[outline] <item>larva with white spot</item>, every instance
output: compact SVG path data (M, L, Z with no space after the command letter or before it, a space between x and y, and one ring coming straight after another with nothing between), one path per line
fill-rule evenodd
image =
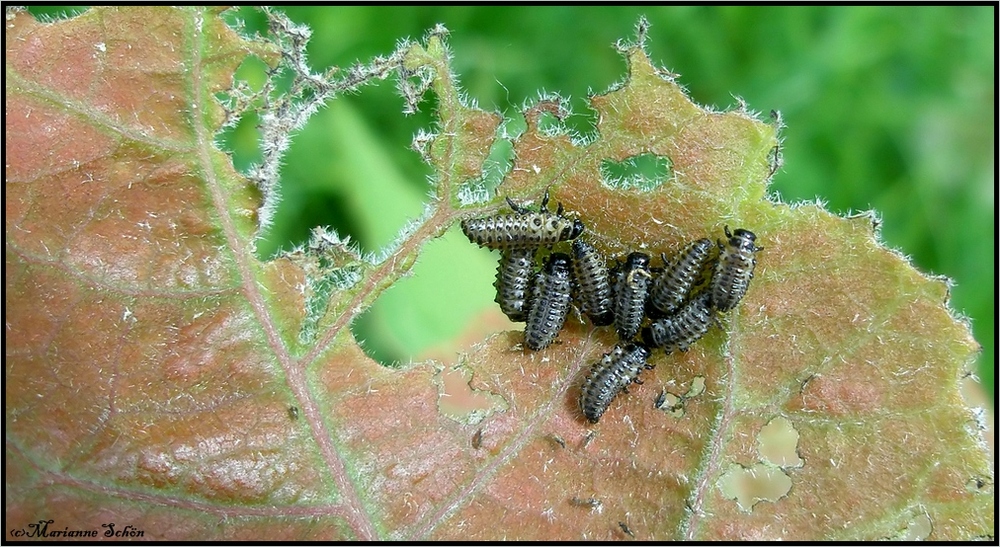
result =
M552 343L563 326L570 306L571 290L570 257L564 253L553 253L546 262L542 270L534 279L525 329L525 342L528 348L536 351L543 349Z
M744 296L753 277L756 263L755 253L763 249L755 245L756 237L754 233L741 228L731 233L726 225L725 232L727 239L726 243L719 241L720 256L715 268L711 282L711 305L720 311L724 312L733 309Z
M621 340L632 340L638 331L645 314L645 304L651 279L649 268L650 257L646 253L634 252L629 254L623 266L619 268L615 279L614 292L614 323Z
M576 239L584 230L584 224L578 219L571 219L564 216L561 203L554 214L547 210L549 195L547 190L542 201L540 211L534 212L517 204L508 197L507 201L514 213L480 218L466 219L461 222L461 228L470 241L482 247L504 250L509 249L536 249L543 246L550 246L558 242Z

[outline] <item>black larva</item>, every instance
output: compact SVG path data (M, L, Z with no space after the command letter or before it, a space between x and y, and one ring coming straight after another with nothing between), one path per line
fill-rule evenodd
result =
M649 255L639 252L629 254L623 266L619 268L615 277L614 296L614 323L619 335L622 340L630 340L635 336L644 317L645 304L651 279L649 271Z
M754 233L744 229L737 229L731 234L727 225L724 231L728 240L725 244L719 241L720 257L716 264L711 283L711 305L720 311L727 311L733 309L743 297L753 276L756 261L754 253L762 249L755 246L756 237Z
M655 278L650 289L650 299L651 311L661 316L669 316L677 313L689 296L705 265L709 258L712 247L712 241L706 238L702 238L689 244L668 262L664 259L665 267L663 273Z
M536 249L529 248L527 249L509 249L502 252L494 285L497 290L495 301L499 304L502 312L512 321L518 322L525 321L528 309L527 301L530 293L530 286L533 274Z
M583 231L585 225L578 219L570 219L563 216L563 209L561 203L554 214L547 210L549 195L547 190L542 201L540 211L535 212L518 205L508 197L507 202L515 214L502 215L462 220L461 227L468 239L482 247L493 249L512 249L537 248L577 238Z
M575 291L580 304L581 311L588 315L594 325L599 326L610 325L614 320L611 297L611 288L608 271L604 257L591 245L577 238L572 244L573 252L572 270Z
M654 321L642 331L642 339L647 346L663 348L668 353L678 350L686 351L689 346L701 338L708 330L711 325L712 317L709 292L705 291L698 294L675 315Z
M546 262L542 271L534 279L525 330L525 344L532 350L540 350L550 345L562 328L568 312L571 298L570 257L563 253L553 253Z
M579 402L582 413L592 423L597 423L614 398L632 382L638 382L640 372L647 367L646 361L649 356L649 350L639 343L617 344L614 349L603 356L600 361L594 364L583 384Z

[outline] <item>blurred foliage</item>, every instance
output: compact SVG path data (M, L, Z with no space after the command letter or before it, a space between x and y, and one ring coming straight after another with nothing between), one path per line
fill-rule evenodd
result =
M316 71L390 53L402 37L420 38L438 22L449 28L455 69L469 97L512 118L519 107L545 90L567 96L575 113L567 123L582 135L593 131L593 113L586 108L587 93L600 93L623 78L626 65L611 45L620 38L632 39L637 18L644 14L652 25L648 47L652 60L677 73L695 101L721 110L736 107L738 95L757 111L780 110L784 121L784 167L775 175L772 189L784 202L821 199L831 210L842 214L874 208L881 216L883 241L911 257L920 270L953 278L952 307L971 318L976 338L983 346L978 373L991 398L995 396L994 362L995 234L995 6L741 6L657 7L405 6L283 7L290 18L314 29L308 52ZM305 241L312 226L329 224L358 242L364 251L376 252L392 241L404 223L420 216L431 172L409 145L419 128L432 128L432 97L415 116L404 117L393 86L387 82L333 102L301 131L286 157L281 204L273 226L259 248L261 258ZM353 327L368 351L382 362L405 361L445 337L457 335L482 306L493 305L490 266L495 257L457 241L453 257L420 262L413 275L423 280L448 275L449 282L408 284L433 293L408 296L407 287L394 287ZM248 118L224 138L234 150L238 169L256 160L254 120ZM426 323L428 334L392 332L385 317L405 317L408 323ZM245 21L247 32L261 31L262 16L243 7L228 16ZM474 281L455 286L456 265ZM251 81L261 68L248 62L244 76ZM36 13L62 14L61 8L31 9ZM425 307L402 312L395 305Z

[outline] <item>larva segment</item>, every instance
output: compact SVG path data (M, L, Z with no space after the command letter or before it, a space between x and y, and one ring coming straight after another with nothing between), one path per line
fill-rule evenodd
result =
M573 252L572 269L575 291L582 312L588 315L595 326L604 326L609 325L615 320L612 308L612 294L609 274L604 257L591 245L577 238L572 244Z
M619 344L609 352L603 355L600 361L593 364L582 386L579 405L582 412L589 422L596 424L617 395L626 389L629 384L634 382L638 383L641 371L648 367L646 362L649 356L649 350L640 344L633 343Z
M647 327L643 329L642 340L649 347L663 348L668 354L676 350L685 351L694 343L706 334L711 325L712 319L712 310L710 306L710 294L706 291L698 294L694 297L674 315L654 321Z
M542 270L535 278L532 288L529 309L525 329L525 342L528 348L536 351L543 349L552 343L563 326L570 306L571 292L570 257L564 253L553 253L546 262Z
M659 316L669 316L677 313L690 296L692 289L700 278L712 251L713 244L711 240L704 238L690 243L672 258L668 263L665 259L665 270L654 279L650 292L650 312Z
M528 302L533 274L536 249L511 249L503 251L499 262L496 279L494 283L497 293L495 300L499 305L503 313L512 321L519 322L526 320L528 309Z
M470 241L482 247L501 250L516 249L536 249L543 246L550 246L561 241L573 240L585 230L581 220L564 217L561 203L555 214L547 210L548 192L546 191L540 211L535 212L521 206L507 198L508 203L514 213L480 218L466 219L461 222L461 228Z
M640 252L634 252L628 255L624 264L619 268L615 277L614 292L614 324L621 340L631 340L637 333L644 317L645 305L651 280L649 269L650 256Z
M727 242L718 242L720 256L713 273L711 284L711 305L723 312L733 309L744 296L753 277L756 262L755 253L763 249L755 245L756 236L753 232L740 228L731 233L726 225L725 230Z

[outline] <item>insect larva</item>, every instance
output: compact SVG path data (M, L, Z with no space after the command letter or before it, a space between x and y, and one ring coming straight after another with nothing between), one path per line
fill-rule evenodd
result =
M508 197L507 202L515 214L509 214L462 220L461 228L469 240L482 247L493 249L512 249L537 248L577 238L583 231L585 225L578 219L570 219L563 216L563 209L561 203L554 214L547 210L549 195L547 190L541 204L541 210L537 212L532 211L517 204Z
M625 264L617 271L614 290L614 323L619 335L622 340L631 340L638 331L644 315L645 304L651 279L649 271L649 255L639 252L632 252L626 259Z
M661 390L661 391L654 401L653 408L658 409L662 407L666 401L666 394L665 390Z
M499 304L502 312L512 321L518 322L525 321L528 308L527 303L533 271L536 249L509 249L502 252L494 285L498 291L495 301Z
M579 404L584 416L592 423L597 423L614 398L632 382L638 382L640 372L647 367L646 360L649 355L649 349L639 344L629 343L617 345L592 366L590 371L582 386Z
M525 329L525 343L532 350L540 350L550 345L562 328L569 310L571 295L570 266L570 257L563 253L553 253L546 262L542 271L535 277Z
M712 316L709 301L711 295L706 291L699 293L675 315L654 321L642 330L642 339L647 346L663 348L668 353L678 350L685 351L705 334L711 325Z
M572 268L574 283L582 312L586 313L595 326L603 326L611 324L614 320L614 315L612 310L611 289L607 267L604 257L591 245L577 238L572 244L573 252Z
M754 253L763 249L755 246L756 237L754 233L744 229L737 229L731 234L727 225L724 231L728 240L725 244L719 240L720 257L715 267L711 283L711 305L720 311L727 311L734 308L743 297L753 276L756 261Z
M471 441L471 445L473 449L477 450L481 448L482 444L483 436L483 431L481 427L474 434Z
M663 273L655 278L650 289L650 297L651 311L657 312L663 316L674 315L688 298L708 259L712 248L711 240L703 238L689 244L668 262L664 259L665 267Z

